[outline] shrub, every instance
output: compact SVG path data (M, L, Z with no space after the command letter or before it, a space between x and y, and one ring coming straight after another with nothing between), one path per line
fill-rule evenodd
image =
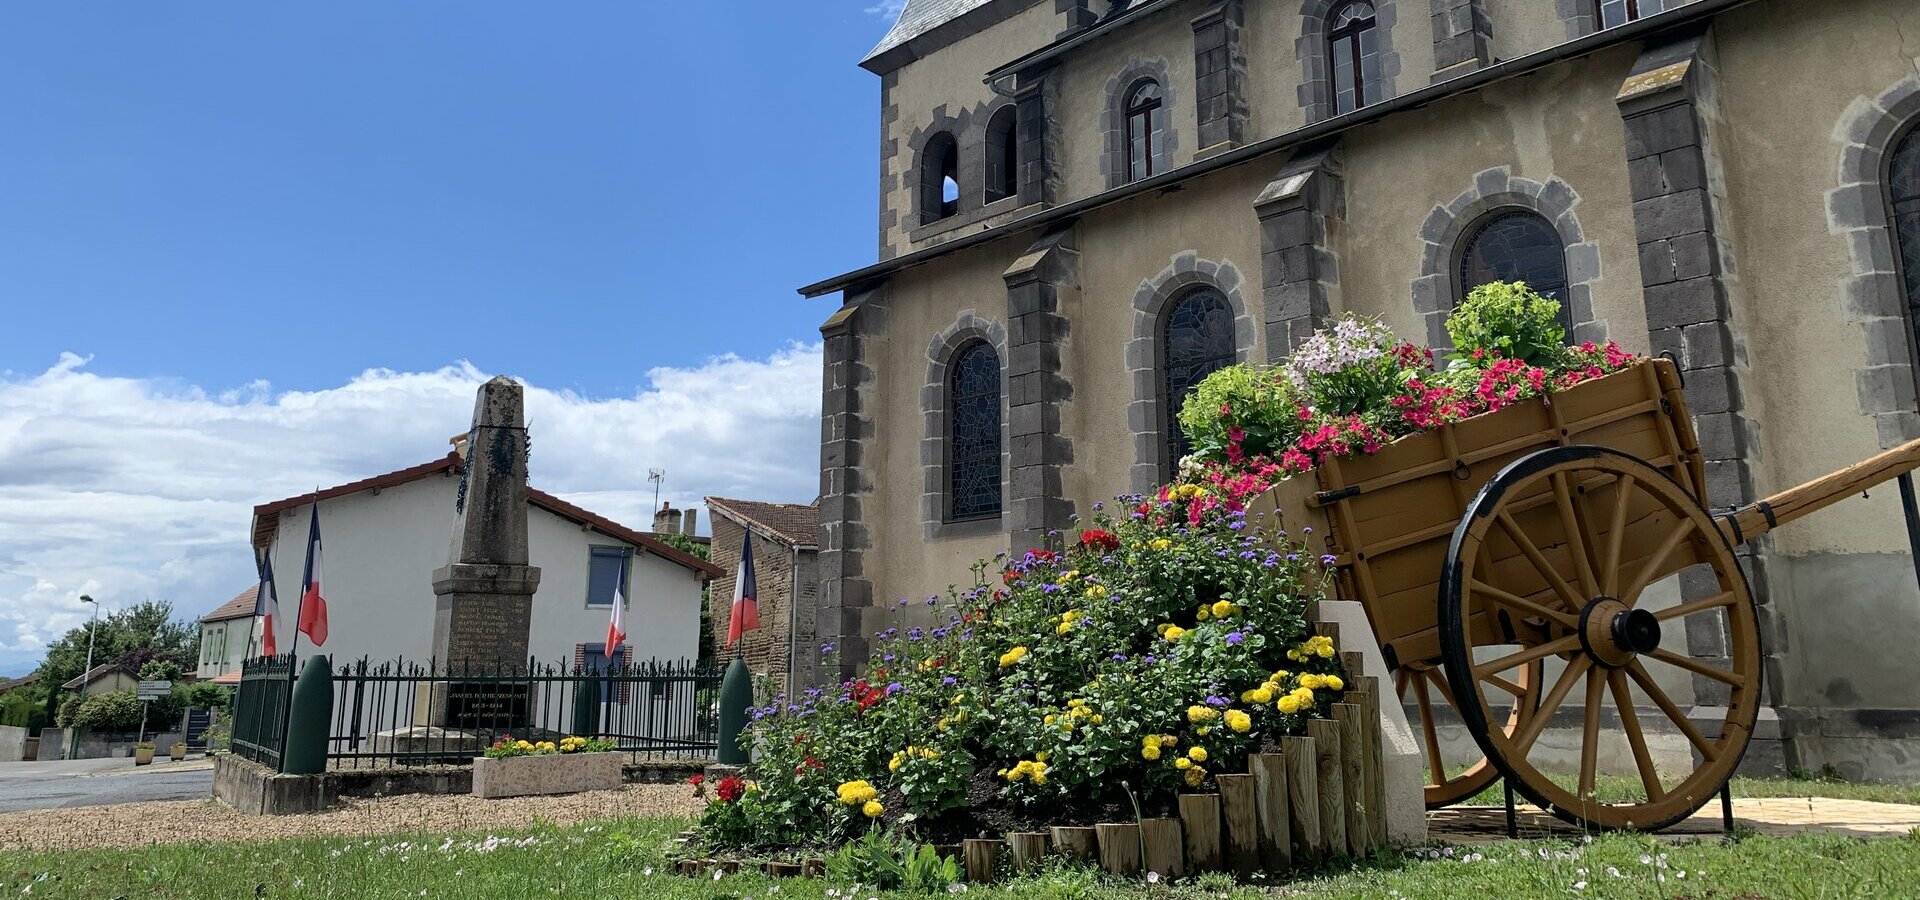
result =
M1522 282L1494 282L1474 288L1446 321L1446 330L1454 346L1456 359L1475 360L1496 357L1519 360L1536 367L1549 368L1559 365L1563 361L1565 331L1559 323L1560 303L1535 292Z
M703 832L709 841L781 846L851 838L882 823L951 834L942 824L992 808L1015 818L1045 823L1063 809L1125 802L1125 784L1162 803L1244 763L1246 755L1281 735L1295 734L1344 687L1329 641L1308 636L1305 605L1319 595L1325 561L1289 537L1248 520L1233 489L1189 484L1149 498L1127 497L1118 516L1102 512L1070 545L976 566L976 585L964 591L891 606L898 622L875 635L866 676L757 708L747 735L755 757L745 791L710 807Z
M133 691L123 690L90 695L82 699L75 696L71 707L64 701L61 710L62 726L103 733L135 731L142 722L142 705Z
M1203 458L1227 459L1237 454L1248 456L1275 455L1298 438L1305 424L1297 414L1301 406L1292 383L1281 368L1234 365L1218 370L1202 381L1184 403L1177 419L1195 454Z

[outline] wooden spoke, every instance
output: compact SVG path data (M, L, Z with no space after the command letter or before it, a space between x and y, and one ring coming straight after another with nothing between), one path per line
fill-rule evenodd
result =
M1618 597L1620 564L1627 533L1625 525L1635 482L1632 475L1622 475L1616 483L1616 497L1610 520L1607 549L1602 568L1602 593L1608 596Z
M1576 571L1582 588L1588 598L1598 596L1599 586L1595 573L1593 560L1589 555L1587 544L1585 523L1576 511L1565 473L1556 473L1550 478L1563 528L1567 531L1570 552L1576 564Z
M1504 606L1529 616L1537 616L1558 624L1568 629L1578 628L1578 621L1573 614L1548 608L1535 602L1518 596L1482 581L1476 580L1471 583L1473 594L1482 596L1490 602Z
M1537 659L1577 649L1580 645L1580 637L1576 634L1538 645L1497 659L1491 662L1473 666L1473 675L1475 680L1483 680L1487 675L1507 671Z
M1428 692L1425 675L1414 675L1411 680L1422 721L1430 773L1433 780L1432 784L1442 784L1446 781L1445 770Z
M1681 542L1692 534L1696 526L1692 519L1684 519L1676 525L1642 567L1618 598L1629 607L1636 607L1639 596L1646 586L1662 569L1666 561Z
M1486 683L1516 697L1522 697L1529 693L1527 689L1518 684L1495 675L1490 675L1480 680ZM1444 686L1445 682L1442 680L1438 682Z
M1440 693L1441 698L1447 703L1457 709L1458 704L1447 685L1443 676L1438 669L1429 669L1426 674Z
M1649 801L1659 801L1665 792L1647 747L1645 737L1639 725L1637 714L1625 675L1619 668L1608 672L1608 682L1611 687L1616 706Z
M1596 774L1602 692L1606 684L1599 676L1599 671L1591 669L1586 674L1586 692L1580 765L1577 796L1583 803L1592 801Z
M1585 603L1556 571L1530 538L1521 530L1506 511L1502 510L1495 518L1501 528L1529 560L1537 571L1563 600L1569 609L1581 609Z
M1689 740L1705 761L1712 762L1718 759L1719 751L1717 746L1707 741L1705 737L1664 691L1658 685L1637 659L1628 663L1626 671L1656 705Z
M1543 731L1573 686L1593 665L1592 657L1581 655L1567 666L1543 700L1538 710L1514 735L1513 742L1520 755L1525 756Z
M1655 613L1655 619L1663 621L1681 618L1711 609L1731 606L1736 599L1734 592L1723 592L1714 596L1677 605Z
M1679 655L1665 649L1658 649L1645 655L1668 664L1730 685L1736 688L1744 687L1747 679L1738 673L1717 669L1697 660Z

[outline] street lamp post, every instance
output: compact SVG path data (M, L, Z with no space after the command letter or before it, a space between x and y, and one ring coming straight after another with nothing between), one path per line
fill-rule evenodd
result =
M90 683L88 679L93 667L93 656L99 606L99 602L87 594L79 597L81 602L93 605L93 610L89 627L89 639L87 659L81 678L80 694L83 699L87 696L87 690ZM70 759L77 748L77 730L71 728L67 734L68 742L67 755Z

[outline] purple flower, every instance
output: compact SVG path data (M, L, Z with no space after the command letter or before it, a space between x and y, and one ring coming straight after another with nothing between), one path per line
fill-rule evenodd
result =
M1336 563L1336 556L1329 554L1321 556L1321 562L1326 565L1332 565Z
M1122 653L1116 653L1110 658L1116 662L1125 662L1128 658L1126 654Z
M929 597L926 602L926 606L932 607L937 605L937 597Z
M1238 631L1234 631L1227 634L1225 638L1226 643L1230 645L1239 645L1244 639L1244 634Z
M887 654L883 656L883 662L894 662L896 659L895 655L891 654Z
M904 690L903 685L897 682L892 682L887 686L886 690L888 694L900 692Z
M942 677L941 683L945 686L953 686L957 684L957 679L951 676Z
M1231 530L1238 531L1242 530L1246 527L1246 523L1241 520L1237 520L1230 523L1229 527Z
M1215 695L1210 695L1205 698L1205 703L1210 706L1221 707L1230 705L1230 701L1226 697Z
M1143 662L1150 664L1157 663L1158 659L1152 655L1143 656Z
M826 643L821 645L820 651L822 655L831 654L834 650L834 645L830 643Z

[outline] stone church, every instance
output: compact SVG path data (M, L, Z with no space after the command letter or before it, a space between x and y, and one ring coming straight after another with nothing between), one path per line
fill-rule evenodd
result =
M881 605L970 581L969 561L1033 547L1102 500L1163 482L1183 449L1170 417L1204 375L1231 362L1278 362L1309 332L1347 311L1380 318L1406 338L1444 346L1443 318L1464 293L1483 281L1521 279L1562 300L1570 338L1613 341L1681 364L1716 510L1764 497L1918 436L1913 313L1920 281L1920 3L1883 0L909 0L894 27L862 62L880 83L878 262L801 289L840 304L825 321L819 638L861 659ZM1920 592L1899 497L1890 485L1775 533L1745 550L1762 625L1767 697L1749 767L1834 768L1848 777L1920 778ZM1686 651L1706 661L1726 655L1724 631L1686 634ZM1694 708L1714 706L1716 685L1695 676Z

